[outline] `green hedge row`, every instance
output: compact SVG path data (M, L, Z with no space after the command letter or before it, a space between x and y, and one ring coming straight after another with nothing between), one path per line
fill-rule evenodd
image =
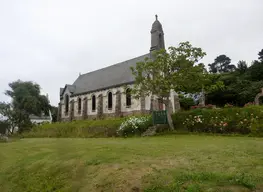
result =
M260 136L263 132L263 107L259 106L248 106L250 107L238 108L233 108L211 109L197 109L173 114L173 118L174 124L176 129L183 131L193 132L216 133L231 134L229 133L248 134L252 134Z
M119 119L115 118L117 119L98 120L94 121L90 120L83 120L68 122L60 122L56 123L39 125L32 128L32 130L28 132L23 133L24 138L25 137L112 137L117 136L116 132L117 130L120 126L123 120Z
M252 134L258 136L263 136L263 107L257 106L248 106L250 107L238 108L206 109L196 109L188 111L184 111L173 114L172 116L175 128L180 132L220 133L225 134L230 134L234 133L241 134ZM144 130L148 129L144 127L141 129L140 123L137 118L113 118L115 119L95 120L82 120L70 122L63 122L36 126L29 132L23 133L23 137L112 137L120 135L118 129L122 127L121 131L127 134L121 134L124 135L136 134L139 130ZM143 121L142 125L152 126L152 119L148 117L148 122Z

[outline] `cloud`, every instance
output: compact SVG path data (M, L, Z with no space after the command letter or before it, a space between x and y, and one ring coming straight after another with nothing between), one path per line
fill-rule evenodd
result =
M155 0L128 0L94 1L78 0L74 1L66 0L26 0L22 1L18 0L0 1L0 65L1 69L0 86L1 93L8 88L8 83L17 79L26 80L31 80L40 84L44 93L48 93L53 105L57 105L59 98L59 88L74 82L80 72L84 73L107 66L147 53L150 47L150 29L156 13L164 28L166 47L175 46L182 41L189 41L195 46L201 47L208 53L203 63L207 64L213 62L214 58L220 54L227 54L235 64L238 60L245 60L249 62L257 58L257 53L262 49L263 35L263 19L262 14L263 4L262 0L223 0L219 1L213 0L180 0L176 1L168 0L159 1ZM0 93L0 101L9 99Z

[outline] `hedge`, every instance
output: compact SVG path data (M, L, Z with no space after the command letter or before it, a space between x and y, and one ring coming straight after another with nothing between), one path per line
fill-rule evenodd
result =
M259 106L248 106L250 107L238 108L234 108L210 109L198 109L182 112L177 113L172 116L174 124L176 129L183 131L192 132L217 133L230 134L230 133L247 134L251 134L259 136L263 134L263 107Z
M112 137L117 136L116 133L117 130L120 126L123 120L124 119L116 118L115 119L99 120L93 121L95 120L83 120L68 122L60 122L49 124L49 123L41 125L35 126L33 127L31 131L23 133L22 137Z
M263 107L257 106L248 106L250 107L238 108L229 107L220 109L196 109L188 111L184 111L173 114L172 116L175 128L178 132L189 132L208 133L231 134L235 133L240 134L249 134L259 136L263 136ZM148 117L148 122L143 121L142 125L138 124L138 117L132 119L128 117L126 118L119 118L100 120L82 120L70 122L64 122L40 125L35 127L29 132L23 133L23 137L111 137L120 136L120 127L124 128L126 129L121 129L122 135L127 135L138 134L138 130L141 132L147 130L146 124L148 127L152 126L152 119Z

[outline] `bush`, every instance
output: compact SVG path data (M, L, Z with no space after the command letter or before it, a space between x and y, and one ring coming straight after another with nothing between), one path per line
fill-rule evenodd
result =
M261 119L259 122L254 122L251 126L251 135L256 136L261 136L262 138L263 134L263 123Z
M173 115L173 119L175 127L179 130L185 131L196 132L217 133L221 133L226 134L230 133L247 134L252 133L253 128L254 126L254 132L262 131L263 124L261 124L259 120L263 118L263 108L259 106L249 106L251 107L239 108L234 108L212 109L197 109L186 112L180 112Z
M6 134L6 130L7 131L9 125L7 121L1 121L0 119L0 134Z
M256 136L263 136L263 111L263 107L252 105L244 108L228 107L222 109L200 108L188 111L183 111L173 114L172 116L175 128L181 132L217 133L224 134L229 134L233 133L242 134L250 134ZM28 137L106 137L123 136L140 135L153 125L151 116L131 116L133 117L107 119L103 120L83 120L68 122L60 122L49 124L49 123L32 127L31 131L26 132L21 136ZM166 129L158 131L159 132L166 131Z
M123 120L119 118L114 118L116 119L98 120L81 120L69 122L65 122L49 123L41 125L37 125L33 127L31 131L23 133L22 136L27 137L111 137L116 136L116 132L117 130L120 126Z
M151 126L152 126L152 120L151 116L139 116L141 117L131 116L133 117L129 117L123 121L118 130L117 129L117 134L121 136L139 135L140 135L144 132Z
M191 106L191 109L212 109L216 108L216 106L211 104L210 104L203 106L201 105Z
M195 105L195 100L194 102L193 98L181 97L179 101L180 103L181 108L185 110L189 110L191 107Z

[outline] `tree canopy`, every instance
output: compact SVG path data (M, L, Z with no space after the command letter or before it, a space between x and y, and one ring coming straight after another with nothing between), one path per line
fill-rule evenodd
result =
M39 116L43 113L48 114L48 111L51 107L48 100L46 96L40 94L40 86L37 84L30 81L24 81L18 80L10 83L9 84L10 89L5 91L5 94L11 98L11 103L7 103L1 102L0 105L0 114L6 117L12 130L15 126L19 128L19 131L23 131L25 129L30 127L30 122L29 115L35 115Z
M263 48L258 54L259 58L258 58L260 62L263 62Z
M168 112L168 116L167 116L170 127L173 128L172 122L170 115L171 115L169 98L171 90L178 92L187 92L191 93L202 90L201 89L203 81L204 65L201 63L197 63L207 54L200 48L194 47L188 42L181 42L178 47L169 47L168 51L164 50L160 50L153 53L152 58L147 58L142 62L138 62L135 68L130 68L132 69L132 73L135 77L135 84L133 90L133 94L138 97L145 95L153 95L161 99L165 105Z
M242 60L237 63L237 67L236 71L228 71L218 74L217 75L217 81L222 81L225 85L224 89L218 90L213 91L208 93L207 98L207 102L219 106L224 106L227 102L237 106L243 106L249 102L253 102L256 95L260 90L263 86L263 63L262 59L263 49L259 52L259 56L258 60L253 61L249 68L247 62Z
M219 56L215 58L214 62L208 65L209 67L209 71L212 73L221 73L234 71L236 69L235 65L232 65L231 63L231 59L225 55L219 55Z

